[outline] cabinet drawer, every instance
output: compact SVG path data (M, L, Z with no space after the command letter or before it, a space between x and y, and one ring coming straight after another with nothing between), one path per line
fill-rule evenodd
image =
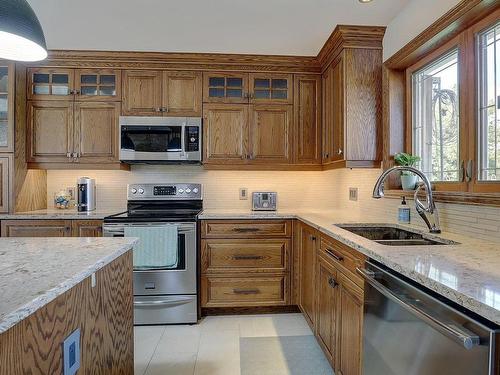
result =
M202 241L202 273L225 272L283 272L288 270L288 262L290 251L290 239L215 239Z
M287 220L243 220L239 221L227 220L206 220L202 222L202 237L207 238L245 238L268 237L291 237L291 222Z
M325 259L344 270L350 271L357 284L362 284L362 279L356 274L356 268L362 266L364 263L365 259L364 255L329 237L321 236L320 255Z
M288 282L288 275L279 275L281 276L257 277L228 277L202 276L202 307L234 307L257 306L288 305L288 295L289 291Z

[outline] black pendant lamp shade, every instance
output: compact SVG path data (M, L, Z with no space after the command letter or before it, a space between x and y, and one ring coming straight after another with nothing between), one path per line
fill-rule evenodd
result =
M0 58L21 61L36 61L45 59L47 56L47 51L45 39L42 28L38 19L33 10L26 0L0 0Z

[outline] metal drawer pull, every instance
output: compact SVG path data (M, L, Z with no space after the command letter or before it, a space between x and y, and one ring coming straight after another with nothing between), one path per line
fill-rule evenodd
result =
M255 255L234 255L233 258L235 260L259 260L264 258L263 256Z
M240 232L258 232L259 230L259 228L233 228L233 231Z
M335 288L338 284L334 278L333 277L329 277L328 281L329 285L333 288Z
M345 259L343 257L336 254L332 249L328 248L327 248L324 250L336 260L340 262L341 262Z
M455 341L466 349L469 350L480 344L480 340L478 336L471 332L466 331L463 327L459 327L455 325L448 324L437 319L425 311L402 300L393 292L375 279L373 272L362 268L357 268L356 270L366 281L370 285L382 294L408 311L426 322L438 331Z
M233 289L233 292L236 294L246 295L255 294L259 294L260 292L260 290L258 289Z
M134 301L134 306L137 307L151 307L170 306L176 306L186 304L192 302L192 299L188 299L182 300L177 299L173 300L169 300L149 301Z

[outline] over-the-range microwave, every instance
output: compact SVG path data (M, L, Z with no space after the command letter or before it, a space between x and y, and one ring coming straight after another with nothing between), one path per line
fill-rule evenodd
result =
M120 150L119 154L121 162L134 163L142 163L157 164L173 162L174 163L201 163L201 135L202 121L200 117L158 117L136 116L121 116L119 121L120 133Z

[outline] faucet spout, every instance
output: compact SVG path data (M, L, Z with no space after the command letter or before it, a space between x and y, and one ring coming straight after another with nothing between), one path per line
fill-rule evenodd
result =
M374 186L372 197L376 199L381 199L384 195L384 183L388 176L390 174L395 171L408 171L413 173L420 177L425 188L426 192L426 203L425 205L419 200L418 195L422 186L420 184L415 192L414 197L417 212L422 218L428 227L431 233L441 233L439 219L433 196L431 184L429 180L425 174L416 168L408 166L395 166L388 169L381 174Z

